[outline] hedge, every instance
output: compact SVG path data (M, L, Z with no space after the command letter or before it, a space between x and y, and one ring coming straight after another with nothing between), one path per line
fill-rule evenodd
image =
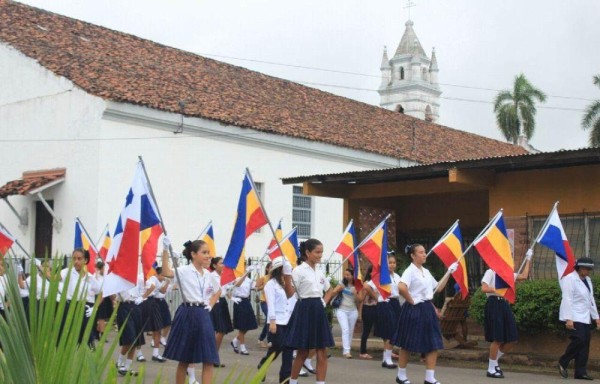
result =
M531 334L539 333L545 331L561 332L564 331L564 324L559 321L558 315L561 299L561 291L557 280L529 280L518 283L516 292L517 296L515 303L512 307L519 331L521 331ZM484 308L486 299L486 295L479 289L472 295L469 315L480 324L483 324L484 318ZM600 301L600 276L592 277L594 293L597 302Z

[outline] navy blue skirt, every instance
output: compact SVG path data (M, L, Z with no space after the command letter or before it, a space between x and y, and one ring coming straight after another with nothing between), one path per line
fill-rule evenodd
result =
M414 305L404 304L401 311L397 329L392 340L393 344L406 350L411 352L424 353L428 353L436 350L443 349L443 342L438 318L432 302L427 301Z
M391 303L389 302L378 302L376 306L377 313L377 317L375 323L375 327L374 334L376 337L380 337L385 340L391 340L395 332L398 325L398 317L395 312Z
M233 325L234 329L245 332L246 331L257 329L258 327L257 321L250 302L249 298L242 298L239 304L234 303L233 310Z
M160 315L162 320L162 324L163 328L170 326L172 323L172 319L168 303L167 302L164 298L160 299L156 299L158 304L159 310Z
M175 314L172 326L163 356L168 359L190 364L195 363L210 363L214 364L219 363L219 358L217 350L214 330L209 313L203 306L188 306L185 304L180 305Z
M96 319L99 320L108 320L112 316L114 308L113 307L113 303L111 298L109 297L104 297L97 310L96 315Z
M402 306L401 305L399 299L393 298L389 300L389 302L396 317L396 320L399 319L400 314Z
M211 318L215 332L224 334L228 334L234 330L228 306L227 300L224 298L220 298L218 302L214 306L211 312Z
M495 342L493 341L504 343L518 341L518 334L515 319L509 303L504 298L497 296L489 296L486 302L484 312L484 321L485 339L489 342Z
M144 340L142 317L140 308L135 303L121 302L117 310L117 323L119 330L123 329L119 341L119 346L125 346L129 345L140 346L145 344L145 338Z
M320 349L334 346L334 342L329 323L322 302L321 298L303 298L297 302L294 309L288 324L288 332L284 339L284 345L293 349Z
M152 332L161 330L163 328L162 319L158 302L154 297L149 297L139 306L141 307L143 323L144 323L144 332Z

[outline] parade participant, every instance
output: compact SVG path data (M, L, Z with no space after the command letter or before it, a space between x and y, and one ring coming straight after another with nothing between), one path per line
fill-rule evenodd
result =
M371 280L372 266L369 266L366 272L364 279L365 284L359 293L359 321L362 321L362 328L360 350L360 358L371 360L372 356L368 354L366 346L369 335L376 322L377 316L377 295L372 289L368 290L363 288Z
M569 332L570 342L564 354L560 357L558 366L561 377L568 378L567 366L571 360L575 360L574 379L593 380L587 373L587 365L589 353L591 333L591 320L595 321L596 327L600 329L600 319L595 300L592 282L589 276L594 267L594 261L590 258L584 257L577 260L575 266L575 270L561 280L562 298L559 315L559 319L564 322Z
M254 281L245 275L234 285L232 302L234 302L233 311L233 328L238 331L237 335L230 343L233 348L234 352L244 355L250 355L245 344L245 334L249 331L259 328L256 319L250 300L251 289L254 287ZM247 267L247 271L252 271L252 267Z
M490 268L485 273L482 279L482 292L486 294L487 298L484 311L484 326L485 338L490 344L488 368L486 376L492 378L504 378L503 372L499 365L499 359L511 350L518 338L516 323L510 304L501 294L496 287L496 273ZM514 274L514 278L515 282L526 280L529 274L530 264L533 253L530 249L526 255L526 262L521 274Z
M451 273L457 269L459 263L453 263L448 269L448 273L438 282L423 265L426 261L427 256L424 246L417 243L406 247L406 253L411 257L412 262L402 274L399 286L399 293L405 300L400 316L393 344L401 348L399 352L396 382L400 384L410 384L406 371L410 352L425 353L425 384L440 384L435 378L435 368L439 349L443 348L442 336L438 319L434 305L431 301L434 294L443 291Z
M48 296L49 286L51 278L51 270L48 259L40 263L36 258L35 262L38 264L36 276L36 300L39 302L42 298L46 298ZM27 277L25 282L28 287L32 287L32 277L31 275ZM101 286L100 282L97 283Z
M76 300L81 300L85 299L85 310L82 322L79 339L79 343L81 343L88 322L92 314L95 301L96 295L100 293L100 286L95 278L87 269L87 265L90 260L90 253L82 248L76 248L72 253L72 267L64 268L60 273L60 278L63 285L63 292L67 283L66 294L65 317L68 311L71 301ZM87 339L87 344L93 348L93 334L91 333L88 341ZM75 297L76 291L78 289L77 297Z
M384 348L381 367L385 368L394 369L398 366L392 362L392 353L393 345L391 341L398 326L398 314L391 303L391 297L384 299L376 287L375 283L371 280L362 288L367 290L366 294L377 299L375 329L374 334L377 337L381 337L384 343ZM388 257L388 266L392 279L392 295L394 292L394 287L396 292L398 291L398 286L394 284L393 275L396 265L395 255L391 254ZM397 298L396 301L399 305Z
M290 320L284 344L290 348L297 349L297 355L293 363L291 377L289 384L297 384L300 370L311 349L316 349L317 361L316 384L324 384L327 371L327 348L334 345L333 339L325 311L325 304L331 299L331 285L317 266L323 255L323 244L317 239L308 239L300 244L300 253L305 261L293 270L292 275L298 297L298 301ZM284 268L289 264L285 263Z
M96 315L96 326L97 336L99 340L102 336L106 327L106 323L112 315L114 310L113 302L114 298L114 294L113 296L108 296L103 298L97 310ZM96 262L96 279L102 290L104 280L105 268L105 264L101 261ZM102 291L98 294L102 297Z
M169 291L171 287L169 279L165 278L162 274L162 267L157 267L156 269L157 277L159 284L154 292L154 297L156 300L159 307L159 311L161 318L161 322L163 327L160 332L160 345L166 348L166 337L168 336L172 320L170 311L169 306L166 300L166 296Z
M282 354L282 361L279 373L279 383L285 382L290 376L292 365L292 350L284 346L283 341L285 335L287 331L287 327L291 313L289 310L288 299L284 288L285 284L282 268L284 263L284 256L278 256L272 262L272 266L269 279L264 287L264 291L268 308L266 312L269 326L269 332L268 339L271 345L266 354L261 360L258 366L259 370L271 354L274 354L273 360Z
M215 304L211 312L211 319L215 332L217 351L219 351L222 343L223 337L234 330L232 324L231 315L230 315L228 303L226 299L226 289L223 288L219 299ZM210 265L211 273L213 277L213 282L216 286L220 285L221 274L223 269L223 257L215 257L211 259ZM219 361L214 367L222 367L226 366Z
M29 322L29 289L30 287L27 282L28 275L25 274L21 263L16 263L17 277L17 282L19 287L19 291L26 317Z
M350 352L351 346L352 336L354 332L355 325L358 318L358 313L357 304L358 298L356 290L354 286L354 270L350 268L344 271L342 282L333 289L332 295L334 296L340 294L342 295L342 300L339 307L336 311L336 316L341 328L342 336L343 356L349 359L353 357Z
M202 363L202 383L212 383L214 364L219 363L214 330L210 317L210 311L219 298L221 293L220 286L215 286L214 281L208 269L211 258L208 244L201 240L189 241L184 244L185 248L183 254L190 264L176 268L176 272L169 266L168 251L170 242L166 235L163 240L164 249L162 256L162 273L165 277L174 278L185 300L176 311L164 354L167 359L178 361L176 373L176 384L184 384L190 364Z
M272 262L268 262L265 268L265 272L263 276L257 279L255 287L255 291L260 292L260 307L265 317L265 322L261 332L259 336L258 345L264 348L268 348L268 345L266 341L269 326L267 310L267 305L264 291L264 287L269 279L269 274L272 266Z
M143 287L143 280L138 275L138 280L136 286L120 293L116 296L120 302L117 308L116 322L121 333L119 338L120 354L117 361L118 373L124 376L128 374L132 376L138 376L137 372L131 369L132 361L135 354L136 348L141 348L145 343L143 332L143 323L140 305L143 301L141 290ZM146 361L141 359L138 354L138 361Z
M161 333L163 326L161 311L159 306L158 301L155 297L155 293L162 285L155 273L157 273L155 269L150 270L151 276L146 280L145 287L145 291L143 295L144 300L141 305L142 315L144 323L144 332L150 332L152 336L152 340L151 344L153 349L151 361L162 363L168 361L159 354L159 349Z

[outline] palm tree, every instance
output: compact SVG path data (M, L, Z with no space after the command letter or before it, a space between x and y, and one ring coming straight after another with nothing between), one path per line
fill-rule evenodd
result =
M540 102L545 102L546 96L542 91L534 87L526 78L523 73L515 77L512 94L510 90L503 90L499 92L494 101L494 110L499 128L507 140L516 144L520 134L524 134L528 140L532 138L535 128L535 116L536 112L535 103L536 98Z
M582 125L584 129L591 129L589 140L590 145L594 147L600 146L600 100L595 100L586 108L584 116L582 120ZM599 87L600 87L600 75L593 76L593 83Z

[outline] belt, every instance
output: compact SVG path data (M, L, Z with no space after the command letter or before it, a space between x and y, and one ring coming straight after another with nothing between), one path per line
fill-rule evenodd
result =
M504 297L495 295L491 295L493 296L490 296L490 298L494 298L500 301L506 301L506 299Z
M191 307L203 307L206 305L202 302L186 302L181 304L184 306Z

